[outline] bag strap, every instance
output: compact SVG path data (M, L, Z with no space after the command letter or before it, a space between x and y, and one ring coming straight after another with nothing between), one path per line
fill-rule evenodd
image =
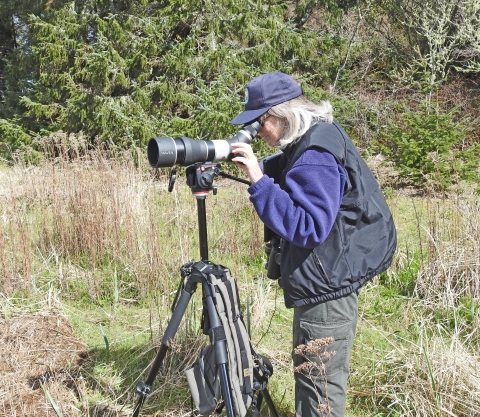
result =
M253 391L252 376L253 370L253 360L250 347L250 342L239 306L238 288L236 282L227 269L221 283L217 283L217 287L222 295L222 297L227 306L226 310L229 312L229 321L233 324L237 338L236 342L238 343L240 351L240 360L238 361L239 371L243 377L243 387L242 394L246 397L248 396L253 397ZM245 397L244 402L249 401Z

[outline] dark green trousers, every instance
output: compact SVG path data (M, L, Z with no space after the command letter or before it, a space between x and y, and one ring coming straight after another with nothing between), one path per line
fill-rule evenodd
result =
M299 307L294 308L293 337L293 351L292 356L294 364L296 416L301 417L323 416L334 417L343 417L345 413L347 386L350 356L356 330L358 314L358 293L355 292L342 298L318 304ZM294 353L299 346L302 354ZM306 345L307 349L302 349L301 345Z

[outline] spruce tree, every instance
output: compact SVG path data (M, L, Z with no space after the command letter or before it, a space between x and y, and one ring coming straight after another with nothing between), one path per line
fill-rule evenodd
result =
M267 71L285 71L301 78L305 73L310 86L324 85L331 79L336 63L329 63L325 56L325 46L342 45L342 39L333 40L326 34L302 29L298 17L305 10L279 0L250 2L198 0L174 0L167 3L154 1L109 1L86 0L55 4L55 8L45 4L43 11L20 16L26 34L8 61L3 117L4 140L17 141L16 137L8 138L6 122L33 137L56 131L82 132L92 139L96 137L120 146L143 145L154 135L187 136L195 138L219 138L228 136L235 130L227 121L242 109L245 84L253 77Z

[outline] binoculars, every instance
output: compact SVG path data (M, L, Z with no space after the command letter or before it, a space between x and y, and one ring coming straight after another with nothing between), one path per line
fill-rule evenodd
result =
M265 247L265 251L267 255L267 261L266 265L267 275L268 278L276 280L281 278L280 271L281 250L280 243L280 237L274 237L267 243Z

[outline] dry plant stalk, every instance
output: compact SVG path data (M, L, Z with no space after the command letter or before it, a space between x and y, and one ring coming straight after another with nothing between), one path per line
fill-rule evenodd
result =
M300 373L307 377L312 383L315 388L317 397L318 409L322 416L331 416L331 407L329 403L327 384L326 365L336 353L335 351L329 352L328 348L334 341L334 337L329 337L327 338L315 339L310 341L306 344L299 345L294 349L294 353L304 358L304 362L300 365L294 368L294 372ZM324 400L316 387L319 380L323 384L325 392L325 398Z

